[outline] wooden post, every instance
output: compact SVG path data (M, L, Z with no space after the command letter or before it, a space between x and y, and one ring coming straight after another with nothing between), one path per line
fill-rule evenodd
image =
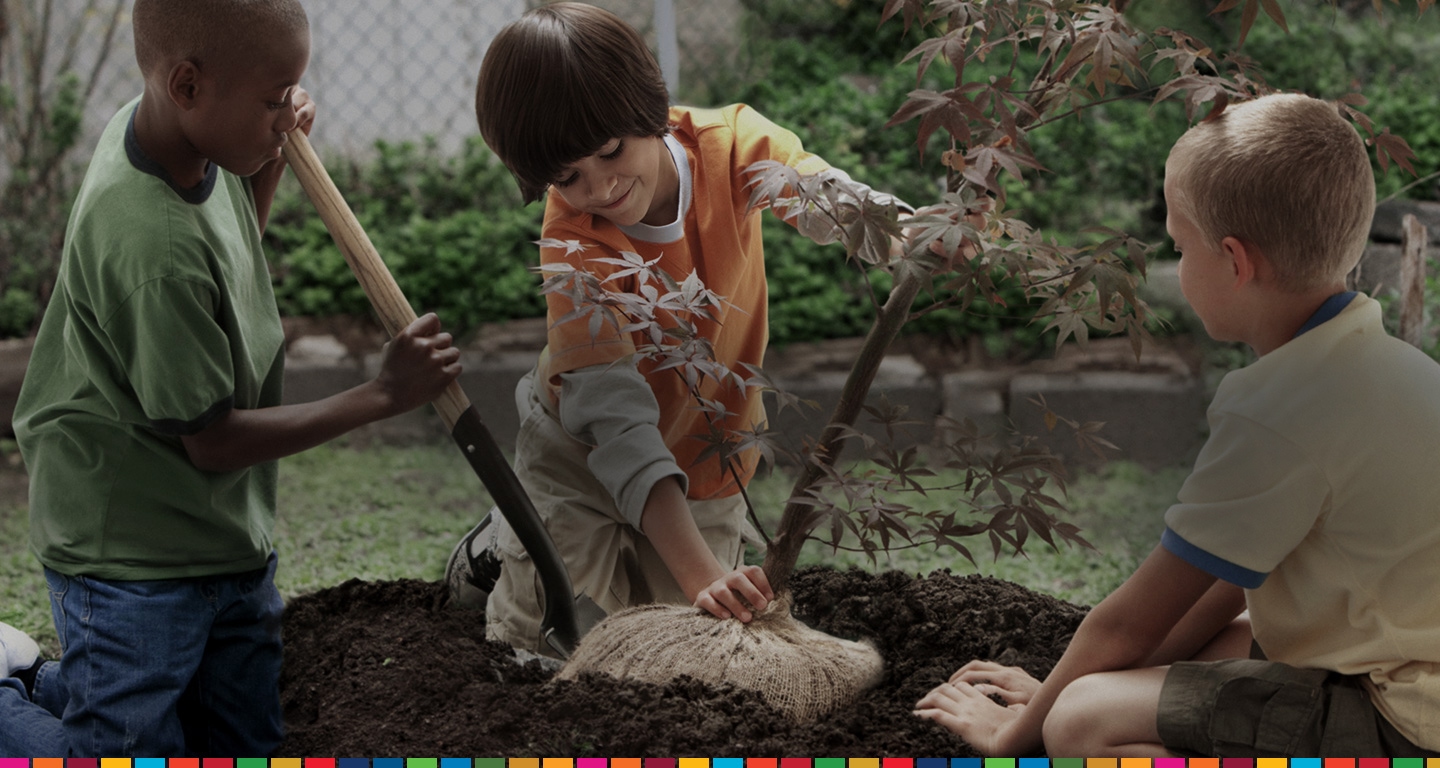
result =
M1400 276L1400 313L1398 333L1399 338L1416 347L1422 347L1425 335L1424 306L1426 279L1426 267L1427 231L1414 214L1406 214L1402 221L1402 250Z

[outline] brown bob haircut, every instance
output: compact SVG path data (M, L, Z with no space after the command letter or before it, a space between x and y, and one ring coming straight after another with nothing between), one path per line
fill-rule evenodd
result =
M583 3L562 2L535 8L505 27L492 42L481 65L476 96L477 119L482 137L515 177L526 203L539 199L567 165L593 154L612 139L630 136L663 136L668 130L668 93L660 70L639 33L612 13Z

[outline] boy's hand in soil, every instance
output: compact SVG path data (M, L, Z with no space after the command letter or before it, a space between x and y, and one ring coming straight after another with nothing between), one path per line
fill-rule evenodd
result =
M451 334L441 331L440 318L434 313L427 313L412 322L385 345L380 373L376 376L375 383L388 399L395 413L403 413L435 400L461 373L459 348L454 346Z
M753 617L750 608L757 612L765 610L774 595L763 569L752 564L736 569L716 580L698 594L693 604L720 618L738 617L742 622L749 622Z
M1028 703L1042 684L1022 668L1011 666L1005 666L989 661L976 660L965 664L951 676L948 682L953 685L968 684L986 696L999 696L1012 709Z
M916 704L915 714L938 724L959 736L984 755L1018 755L1031 753L1039 744L1038 734L1028 734L1020 727L1021 715L1027 704L1006 699L1008 706L999 705L985 692L966 682L945 682L931 691Z

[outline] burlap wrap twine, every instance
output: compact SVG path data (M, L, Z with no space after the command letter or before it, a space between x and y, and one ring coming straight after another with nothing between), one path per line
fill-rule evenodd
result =
M691 606L652 604L626 609L606 618L587 633L557 677L566 681L586 672L598 672L625 679L662 684L682 674L712 684L728 684L756 691L770 704L797 721L810 721L852 701L860 692L878 683L883 673L883 659L871 644L843 640L808 627L791 616L789 595L782 595L747 625L736 619L722 620Z

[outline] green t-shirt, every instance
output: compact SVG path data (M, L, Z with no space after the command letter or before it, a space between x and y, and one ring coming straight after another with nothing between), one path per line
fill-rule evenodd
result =
M272 549L276 480L274 461L227 473L202 472L190 462L179 437L197 432L232 408L252 409L280 404L283 367L283 333L263 252L250 182L210 165L204 181L194 189L177 189L160 166L142 154L132 132L137 99L119 110L102 135L72 210L57 284L39 330L16 409L14 427L30 476L31 545L42 564L61 573L122 580L165 579L239 572L262 567Z

